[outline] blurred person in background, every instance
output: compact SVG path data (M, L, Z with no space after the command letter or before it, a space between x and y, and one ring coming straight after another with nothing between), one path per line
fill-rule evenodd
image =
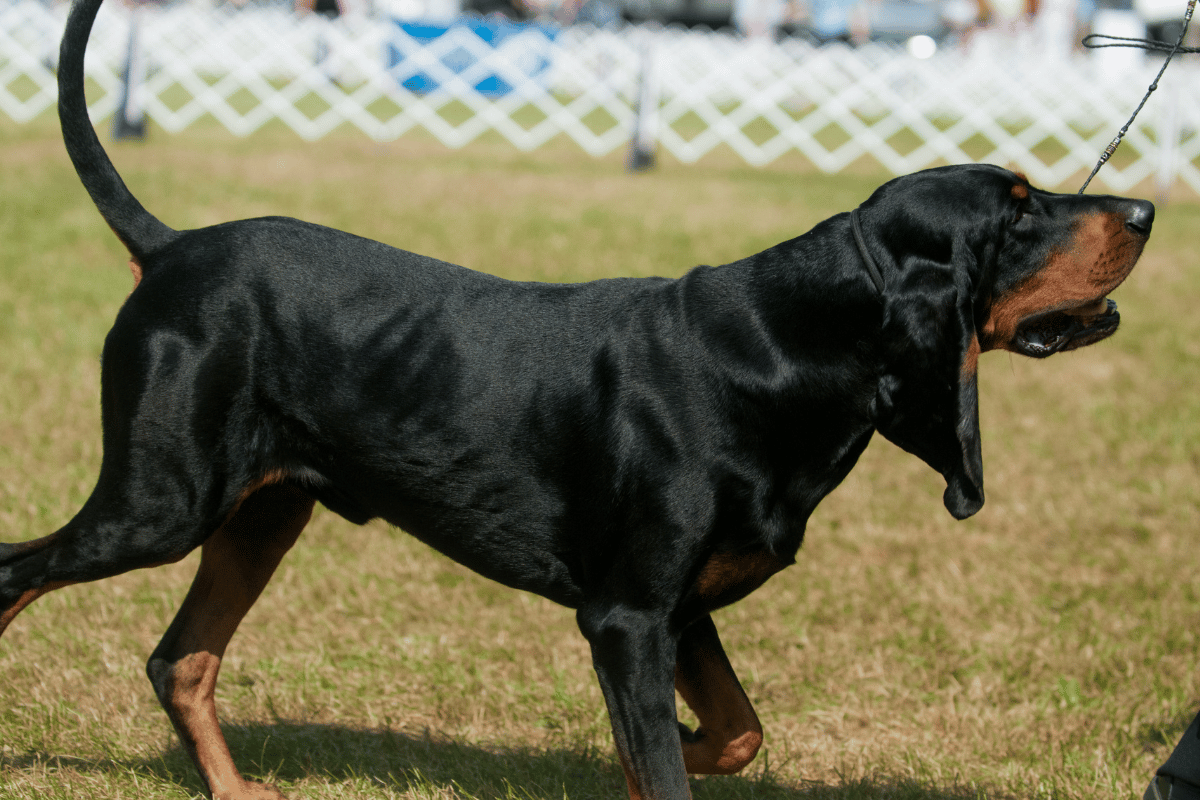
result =
M294 8L297 13L316 13L331 19L339 17L342 13L341 5L338 0L295 0Z

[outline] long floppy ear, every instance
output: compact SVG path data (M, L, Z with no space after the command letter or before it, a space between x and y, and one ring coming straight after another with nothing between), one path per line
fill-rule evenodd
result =
M922 459L942 474L948 484L943 497L946 508L956 519L964 519L978 512L984 503L982 458L979 425L976 365L980 349L975 330L971 277L974 265L943 263L926 257L902 254L897 256L885 290L882 332L883 370L872 407L874 425L887 439Z

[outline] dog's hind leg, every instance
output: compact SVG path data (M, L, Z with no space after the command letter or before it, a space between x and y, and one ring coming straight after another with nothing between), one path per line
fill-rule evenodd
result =
M135 569L155 566L180 560L199 544L216 526L215 522L209 527L184 522L176 524L167 535L149 535L161 522L159 513L139 513L125 495L115 500L118 493L102 483L75 517L55 533L30 541L0 544L0 635L18 613L38 598L55 589L114 576Z
M297 489L284 484L268 485L249 495L222 527L203 544L199 570L179 612L147 664L148 675L161 702L214 798L221 800L276 800L283 796L272 787L244 780L235 766L217 720L213 694L223 654L240 621L249 610L310 518L315 501Z
M154 459L126 460L108 455L110 451L123 452L126 448L107 448L97 487L77 515L54 534L22 543L0 544L0 634L20 611L49 591L66 586L108 578L135 569L151 567L178 561L204 542L219 527L235 505L236 495L226 502L221 499L225 484L209 473L183 475Z
M10 590L6 596L0 592L0 635L4 631L18 613L43 594L67 584L65 581L36 583L17 590ZM61 537L61 532L32 541L16 543L0 543L0 587L3 587L3 579L5 572L11 574L15 567L19 568L20 562L31 559L38 559L40 553L51 547Z
M755 711L740 684L724 652L711 616L707 615L685 629L678 644L675 677L676 689L685 702L697 715L700 724L694 733L680 725L683 754L687 772L693 774L733 774L745 767L756 755L762 742L763 732Z
M265 436L262 416L249 408L241 372L228 364L213 368L214 352L234 363L245 355L204 342L202 347L182 346L183 333L164 327L151 335L121 320L135 313L127 303L108 337L103 352L101 405L104 455L95 489L78 513L56 533L28 542L0 545L0 633L22 609L50 590L181 560L219 530L253 489L287 480L284 471L272 466L274 452L258 438Z

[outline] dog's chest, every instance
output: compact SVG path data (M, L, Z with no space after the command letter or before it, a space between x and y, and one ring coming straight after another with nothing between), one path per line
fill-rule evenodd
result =
M758 588L770 577L792 563L792 559L785 559L764 549L742 553L718 553L712 556L701 569L694 586L694 591L708 610L719 608L742 599Z

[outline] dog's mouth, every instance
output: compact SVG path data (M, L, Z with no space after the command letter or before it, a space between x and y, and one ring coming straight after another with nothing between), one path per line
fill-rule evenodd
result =
M1117 329L1120 319L1116 304L1112 299L1102 298L1070 308L1044 313L1024 319L1017 328L1014 343L1017 350L1027 356L1040 358L1090 345L1111 336Z

